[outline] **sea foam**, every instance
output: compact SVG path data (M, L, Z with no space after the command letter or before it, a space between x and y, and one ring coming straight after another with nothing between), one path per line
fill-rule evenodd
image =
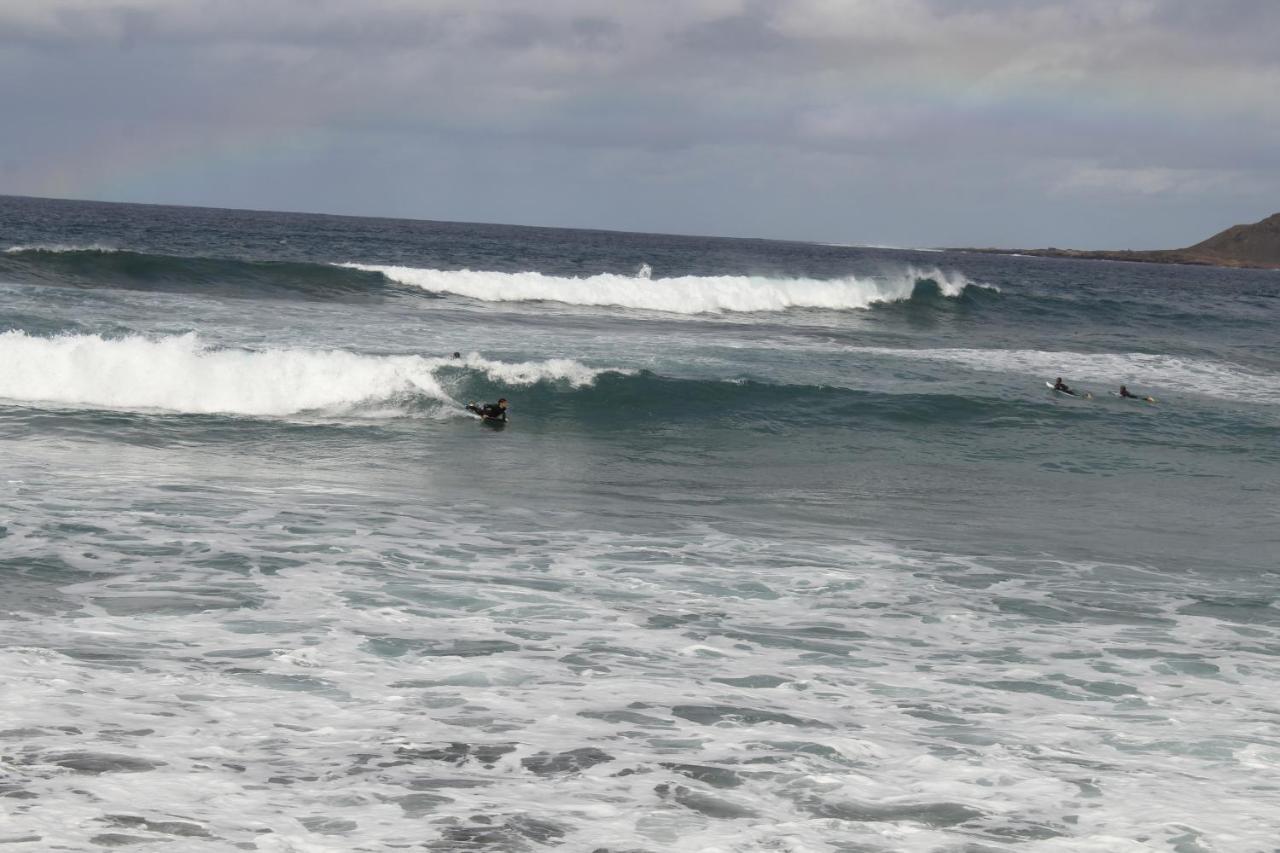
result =
M1087 382L1131 383L1141 394L1150 389L1167 389L1204 396L1251 403L1280 403L1280 394L1276 390L1276 376L1257 373L1239 365L1160 354L1136 353L1084 353L1064 351L958 348L918 349L875 347L844 347L845 351L960 364L981 371L1035 375L1049 379L1062 376L1070 383Z
M851 310L910 299L919 283L932 280L945 297L958 297L969 287L977 286L961 273L909 268L887 278L853 277L823 279L725 275L652 278L646 264L635 277L608 273L582 277L553 276L538 272L507 272L468 270L445 270L384 265L342 264L346 268L379 273L395 283L490 302L546 301L582 306L617 307L688 315L733 312L777 312L795 308Z
M79 252L86 253L114 253L120 250L114 247L96 243L86 245L64 244L46 244L14 245L4 249L4 254L49 253L56 254L75 253Z
M443 377L448 371L466 370L508 385L531 385L542 381L563 382L575 387L591 384L602 371L568 359L522 362L493 361L474 354L458 359L412 355L370 355L335 349L273 348L259 351L209 346L194 334L156 338L136 336L114 339L94 335L34 336L18 330L0 334L0 397L28 403L117 409L256 416L282 416L310 412L344 414L390 403L411 400L456 410ZM389 414L404 413L393 407Z

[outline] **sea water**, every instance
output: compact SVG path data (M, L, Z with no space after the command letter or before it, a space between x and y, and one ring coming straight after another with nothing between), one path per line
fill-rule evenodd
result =
M0 850L514 851L1274 851L1280 848L1280 499L1280 276L1274 273L668 236L0 198ZM463 406L509 398L507 426L481 424ZM1043 384L1059 377L1093 398L1056 395ZM1121 383L1156 403L1112 397Z

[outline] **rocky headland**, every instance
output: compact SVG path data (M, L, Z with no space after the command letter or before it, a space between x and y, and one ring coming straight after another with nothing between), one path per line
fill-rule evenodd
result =
M1084 259L1219 266L1245 268L1280 269L1280 212L1255 223L1233 226L1201 242L1185 248L1162 250L1104 250L1100 251L1051 248L1037 249L1016 249L974 248L954 249L958 251Z

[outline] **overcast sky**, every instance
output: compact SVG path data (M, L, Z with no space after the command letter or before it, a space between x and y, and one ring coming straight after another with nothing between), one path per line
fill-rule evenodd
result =
M1189 244L1225 227L1280 211L1280 2L1273 0L315 0L0 0L0 193L911 246L966 245L1157 248Z

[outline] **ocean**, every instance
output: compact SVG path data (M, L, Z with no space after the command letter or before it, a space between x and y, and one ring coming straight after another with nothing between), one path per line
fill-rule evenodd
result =
M10 198L0 199L0 834L3 850L624 851L1271 853L1280 846L1280 273L646 234ZM510 399L507 425L482 424L464 404ZM1045 387L1059 376L1082 394L1072 398ZM1113 397L1122 383L1155 403Z

